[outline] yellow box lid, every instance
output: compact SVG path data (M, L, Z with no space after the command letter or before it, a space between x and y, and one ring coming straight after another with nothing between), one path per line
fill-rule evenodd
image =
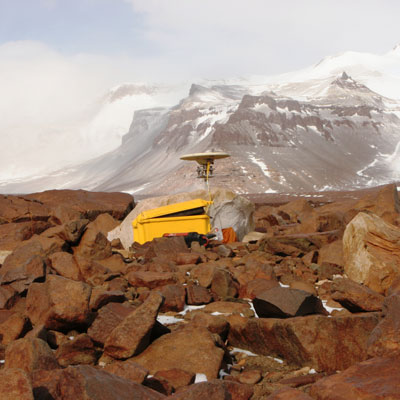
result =
M136 219L137 221L147 219L162 217L163 215L167 215L196 208L209 206L213 201L208 201L201 199L195 199L187 201L184 202L176 203L149 210L144 211L138 215Z

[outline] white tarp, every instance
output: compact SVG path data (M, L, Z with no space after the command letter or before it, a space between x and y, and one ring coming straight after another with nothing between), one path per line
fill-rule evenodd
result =
M254 229L253 217L254 205L248 200L228 190L220 188L211 189L211 198L213 203L209 208L207 213L210 217L212 228L216 227L220 230L225 228L232 227L235 231L240 241L246 234ZM132 223L141 212L152 209L172 204L200 198L206 200L210 200L210 196L207 190L198 190L198 191L182 193L158 197L150 198L141 201L137 205L118 227L108 233L108 238L110 241L114 239L119 238L124 248L128 250L133 241L133 232Z

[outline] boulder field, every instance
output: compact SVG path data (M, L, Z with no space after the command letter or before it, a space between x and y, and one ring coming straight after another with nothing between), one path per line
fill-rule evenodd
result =
M284 203L257 203L253 217L255 230L238 242L224 243L214 240L206 248L193 241L189 249L182 237L159 238L141 245L134 242L128 251L118 239L108 240L108 233L116 229L136 205L129 194L61 190L18 196L0 196L0 398L6 400L88 400L177 399L210 400L285 399L344 400L400 399L400 203L395 185L386 185L354 199L350 194L343 200L322 202L300 196Z

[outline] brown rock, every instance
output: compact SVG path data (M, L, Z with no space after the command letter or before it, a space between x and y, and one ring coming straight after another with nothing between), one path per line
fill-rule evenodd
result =
M345 265L345 271L349 278L358 283L363 284L376 292L384 294L389 288L394 280L400 273L400 228L394 226L389 224L376 215L362 212L355 216L347 226L343 238L343 245Z
M2 284L11 284L16 291L20 293L27 289L33 281L44 278L46 272L45 257L44 251L39 242L31 242L22 244L15 249L5 260L0 269L0 279Z
M190 285L186 287L187 297L187 304L190 305L201 305L210 303L213 299L211 294L208 289L202 286L196 285Z
M106 290L101 287L94 287L92 290L89 306L91 310L97 310L102 307L111 302L122 303L125 301L125 296L123 292L119 291L114 291Z
M177 368L194 373L202 373L206 375L208 379L217 378L224 352L221 348L216 347L215 342L210 332L204 328L187 326L185 329L178 330L162 336L155 341L141 354L133 358L133 360L148 369L152 375L159 371L167 370Z
M19 297L17 291L14 289L9 285L3 285L1 286L0 287L0 309L8 309L12 307Z
M253 299L259 294L274 287L280 286L277 280L272 280L262 279L258 278L250 281L243 285L239 289L239 297L249 299Z
M192 385L177 393L171 396L171 400L198 400L202 399L215 400L227 399L238 400L249 400L253 394L253 390L250 385L246 385L235 382L227 381L213 380L208 382L203 382Z
M315 286L308 282L300 281L292 281L289 285L291 289L295 289L304 291L312 294L315 296L317 296L317 292L316 291Z
M228 315L239 315L247 317L253 317L254 313L248 303L239 302L217 301L218 302L213 302L205 306L201 311L215 315L223 314Z
M63 372L63 369L56 369L54 370L35 370L30 373L31 380L32 382L33 392L35 400L51 400L59 398L58 386L58 382Z
M336 301L351 312L374 311L381 311L383 306L384 296L376 292L349 279L342 278L338 279L335 279L332 288L333 292L331 298Z
M213 262L209 262L207 263L203 263L199 264L190 271L190 278L198 282L199 285L206 288L210 286L216 269L217 267L215 263Z
M19 339L13 342L7 347L5 357L5 368L19 368L29 373L35 370L50 370L59 368L58 363L52 351L46 342L37 338L29 339L24 337L23 339Z
M115 276L110 270L97 261L89 258L79 257L81 256L74 256L79 269L80 275L85 282L93 286L102 285L105 281L109 279L113 276Z
M301 391L293 388L282 388L275 391L270 395L265 398L267 400L312 400L313 398Z
M178 312L183 311L185 304L186 291L184 286L179 284L175 285L166 285L161 288L160 292L164 298L163 306L162 304L160 311L163 312L173 311Z
M148 374L148 370L136 363L130 359L124 361L115 361L110 364L107 364L103 369L108 372L137 383L141 385Z
M91 291L91 287L84 283L75 281L54 275L49 275L44 283L33 283L29 288L26 301L27 314L34 325L40 324L44 324L46 328L55 330L70 329L74 327L84 326L88 323L89 313L89 302Z
M342 240L337 240L327 244L321 247L318 251L318 260L316 261L319 265L325 262L338 265L339 266L344 266L343 249L343 244Z
M397 358L373 358L366 361L359 363L353 365L341 373L324 378L311 386L310 394L314 399L323 400L328 400L333 399L338 400L359 399L357 400L382 399L400 399L400 360Z
M95 364L98 357L97 356L93 343L90 338L85 332L61 344L57 350L55 355L59 364L63 367L67 367L68 365L89 364Z
M287 288L278 286L263 292L253 299L253 304L255 308L257 315L262 318L283 318L313 314L326 314L325 310L323 307L321 300L311 293L300 290Z
M34 400L31 383L29 378L26 372L20 369L16 368L8 368L0 370L0 398L3 400Z
M57 252L50 255L49 259L51 268L59 275L69 279L75 280L77 281L82 279L79 268L72 254L65 252Z
M89 328L87 332L90 337L96 344L103 345L108 337L116 326L136 308L124 304L114 303L110 303L100 309L97 316L92 324Z
M368 354L371 356L380 356L393 357L400 354L400 295L398 292L391 295L385 299L383 308L385 317L380 322L373 330L368 340Z
M114 254L110 257L102 260L99 260L99 263L105 267L113 273L125 274L127 272L128 268L128 264L124 262L124 261L120 254Z
M241 373L238 377L238 381L241 383L245 384L249 384L253 385L257 383L262 379L262 375L260 370L246 370Z
M231 346L247 349L257 354L274 355L282 357L286 360L299 366L308 366L320 371L332 372L344 369L355 363L367 359L367 341L370 334L379 321L379 316L376 312L346 316L330 317L315 315L285 319L243 318L237 316L227 317L230 324L228 340Z
M100 214L107 213L117 220L122 220L132 210L134 205L132 196L128 194L124 193L93 192L81 190L51 190L43 192L31 194L23 197L27 200L36 200L40 202L32 202L29 204L40 204L45 207L55 210L59 207L64 207L65 209L75 211L79 213L81 217L86 218L92 221ZM77 214L73 214L74 220Z
M176 260L177 265L184 265L193 264L197 264L201 259L199 254L193 253L183 252L185 253L177 253Z
M79 219L75 220L69 221L62 225L60 230L57 234L60 238L73 245L79 242L89 222L89 219Z
M149 338L151 330L155 323L158 312L164 298L157 292L152 292L143 304L136 309L123 320L111 333L107 338L104 345L105 353L115 358L128 358L143 351L149 343Z
M112 251L111 244L103 233L99 231L92 229L88 229L83 236L79 245L74 250L74 255L83 258L87 258L95 260L99 260L111 257L112 255Z
M136 272L132 271L126 275L126 278L131 285L135 287L146 287L152 289L158 288L170 284L174 284L177 280L175 274L170 272L164 272L142 271L138 271Z
M167 396L171 395L172 394L174 390L171 384L166 380L162 378L158 378L154 376L145 379L143 385L149 388Z
M66 400L129 400L136 399L157 400L166 397L141 385L102 370L89 366L70 366L64 370L59 380L58 387L61 399Z
M193 384L195 380L195 374L191 372L186 371L176 368L167 370L159 371L154 374L154 377L166 380L175 390Z
M7 345L17 339L23 336L28 331L29 327L29 323L26 317L21 316L17 313L10 312L7 316L1 316L6 317L0 323L0 344ZM0 315L4 313L5 310L0 310Z
M216 299L224 300L235 297L237 294L237 284L233 280L229 272L221 268L217 268L214 273L211 283L211 291L214 295Z
M212 315L200 311L192 314L194 314L190 322L195 326L203 327L208 329L211 333L215 333L221 336L221 338L225 340L227 336L229 329L229 324L226 319L217 315Z

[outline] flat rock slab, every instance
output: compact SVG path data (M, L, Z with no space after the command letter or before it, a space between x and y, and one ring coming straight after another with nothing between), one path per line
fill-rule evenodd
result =
M217 347L211 333L204 327L187 327L162 336L155 341L141 354L132 359L137 363L148 369L151 374L161 371L177 368L194 373L201 373L206 375L208 379L217 378L224 352L221 348Z
M322 400L331 400L329 399L342 400L354 399L361 400L369 400L373 399L380 400L391 400L400 399L400 360L397 358L373 358L368 360L354 365L341 373L321 379L311 387L310 395L315 399Z
M34 400L32 388L29 377L26 372L20 369L16 368L8 368L0 370L0 398L3 400Z
M107 338L104 345L105 353L113 358L122 359L128 358L143 351L149 343L151 331L155 323L158 312L163 302L163 298L161 294L157 292L151 292L145 302L119 323Z
M314 295L306 291L277 286L258 294L253 300L253 304L258 316L262 318L284 318L314 314L326 314L321 301Z
M236 347L247 349L257 354L277 356L300 366L308 366L320 371L332 372L345 369L356 362L362 361L367 358L367 341L371 332L380 320L380 313L366 313L354 315L335 317L329 317L317 315L284 319L245 318L234 316L226 317L231 326L228 338L229 344Z

